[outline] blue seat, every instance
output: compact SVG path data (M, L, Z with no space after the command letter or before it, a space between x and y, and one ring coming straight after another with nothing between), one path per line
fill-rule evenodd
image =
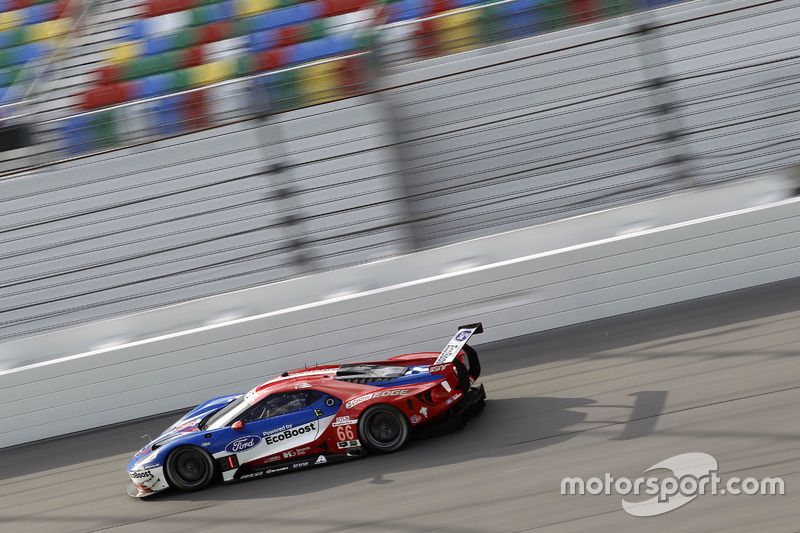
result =
M93 140L92 129L93 123L90 116L75 116L62 121L61 120L59 129L62 135L64 147L68 154L73 155L80 155L92 151L95 144Z
M482 3L481 0L450 0L451 4L450 3L451 8L455 9L460 8L467 7L475 5Z
M262 30L249 34L248 39L249 48L254 52L262 52L274 48L276 43L277 37L275 30Z
M52 20L55 16L57 7L55 3L48 3L44 4L38 4L29 6L28 11L28 24L36 24Z
M307 21L308 11L301 3L297 5L291 6L270 11L265 13L267 27L263 29L274 29L303 23Z
M212 4L209 4L206 6L208 19L208 23L212 23L221 22L229 18L229 11L220 3L216 3Z
M294 63L299 64L306 63L317 59L317 55L320 51L320 48L316 41L308 41L310 42L301 43L291 48L295 50Z
M164 95L171 91L174 84L174 73L165 73L148 76L142 79L143 86L140 90L143 97L152 97Z
M158 100L153 103L152 113L150 113L152 120L152 126L157 133L161 135L166 135L180 132L184 127L182 120L183 101L184 95L177 95L175 96Z
M10 31L0 31L0 50L6 49L6 48L10 47L13 41L12 36Z
M37 42L32 42L11 48L12 52L11 57L11 64L14 65L24 64L30 61L36 60L46 54L46 49L44 44Z
M236 18L235 0L225 0L225 1L218 3L219 8L221 11L222 20L230 20Z
M174 46L174 37L171 35L162 35L158 36L153 36L145 40L144 55L149 56L157 55L171 50Z
M428 3L424 0L403 0L393 4L389 4L389 6L398 6L397 9L396 21L410 20L424 17L428 12Z
M300 4L296 7L299 7L305 22L319 19L324 17L325 11L324 2L320 1L316 2L309 2Z
M270 27L270 19L267 13L260 13L249 18L250 22L250 32L267 31Z
M354 33L344 33L330 36L320 40L324 42L325 52L322 57L329 57L346 54L357 47L356 39Z
M502 33L502 37L510 39L520 38L536 34L543 31L542 22L538 11L539 4L538 0L516 0L516 1L496 6L500 11L500 26Z
M127 41L135 41L144 40L146 35L146 27L144 19L136 20L128 24L123 27L123 36L122 40Z

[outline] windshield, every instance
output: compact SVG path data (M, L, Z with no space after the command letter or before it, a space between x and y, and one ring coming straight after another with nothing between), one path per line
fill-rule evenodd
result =
M204 422L200 428L202 430L208 430L221 428L229 425L237 419L250 405L244 401L245 397L243 394L213 414Z

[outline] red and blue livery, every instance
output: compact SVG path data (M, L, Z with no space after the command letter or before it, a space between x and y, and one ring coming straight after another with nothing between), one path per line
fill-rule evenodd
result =
M430 352L402 355L383 361L320 366L286 372L265 382L246 393L215 398L193 409L135 455L127 466L131 481L127 490L131 496L144 497L173 487L185 491L201 490L217 479L229 482L283 473L361 456L368 452L389 453L402 449L413 434L459 427L483 409L486 397L483 385L477 383L480 373L480 364L476 350L467 344L472 335L483 332L482 324L478 323L460 327L441 353Z

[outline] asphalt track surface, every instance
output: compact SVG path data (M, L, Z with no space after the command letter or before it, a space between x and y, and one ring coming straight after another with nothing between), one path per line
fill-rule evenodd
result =
M800 363L800 279L495 343L481 348L485 383L490 399L482 416L452 435L415 441L401 453L364 458L286 475L221 486L192 494L168 493L140 501L126 496L126 464L146 432L154 436L176 418L174 414L0 451L0 530L6 532L112 531L183 532L408 532L639 531L644 529L679 531L797 531L800 527ZM717 459L720 479L782 477L786 495L701 495L682 507L654 517L632 517L621 508L621 495L561 495L560 488L564 476L636 478L657 462L687 452L704 452ZM667 478L668 470L649 474Z

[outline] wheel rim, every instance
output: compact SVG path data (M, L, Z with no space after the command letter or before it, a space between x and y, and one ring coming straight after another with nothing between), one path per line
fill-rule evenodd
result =
M395 444L402 435L402 424L392 413L375 413L370 419L367 428L372 441L378 446L385 447Z
M206 462L200 452L189 450L180 452L176 457L174 464L175 465L174 472L175 476L184 484L189 486L201 484L206 476L207 468Z

